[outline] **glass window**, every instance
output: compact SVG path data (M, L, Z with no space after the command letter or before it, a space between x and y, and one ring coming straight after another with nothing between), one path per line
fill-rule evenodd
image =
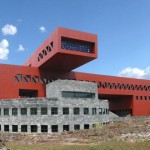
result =
M92 108L92 115L96 115L97 113L97 109L96 108Z
M9 132L9 125L4 125L4 131Z
M62 97L71 97L69 98L75 97L74 94L74 92L72 92L62 91Z
M89 108L84 108L84 114L87 115L89 114Z
M79 115L80 114L80 110L79 107L74 107L76 108L73 108L74 115Z
M103 110L103 114L106 114L105 109L104 107Z
M33 115L37 115L37 108L30 108L30 114Z
M41 132L48 132L48 125L41 125Z
M79 124L75 124L74 126L74 130L80 130L80 125Z
M63 125L63 131L69 131L69 125Z
M78 92L66 91L62 91L62 97L71 98L93 98L91 99L95 98L95 93L82 92Z
M47 107L42 107L41 110L41 115L47 115Z
M37 132L37 125L31 125L31 132Z
M18 132L18 125L12 125L12 132Z
M4 115L9 115L9 108L4 108Z
M16 108L12 108L12 115L16 116L17 114L18 116L18 109Z
M69 115L69 107L63 107L63 115Z
M106 109L106 114L109 114L109 109Z
M89 129L89 124L84 124L84 129Z
M52 125L51 128L52 132L58 132L58 125Z
M27 125L21 125L21 132L27 132Z
M1 107L0 109L0 116L1 114Z
M99 115L102 115L102 108L99 108Z
M57 115L58 113L58 108L56 107L52 107L51 110L51 115Z
M21 115L27 115L27 108L21 108Z
M83 41L75 40L67 38L64 38L64 36L61 40L61 48L66 50L70 50L83 52L88 53L92 53L93 49L94 43Z

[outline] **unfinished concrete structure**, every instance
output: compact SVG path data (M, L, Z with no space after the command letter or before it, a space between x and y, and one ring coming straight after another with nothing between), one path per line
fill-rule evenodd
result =
M63 80L56 80L56 81L49 83L46 88L46 98L29 98L15 99L0 101L0 116L1 124L0 122L1 131L14 132L24 132L28 133L37 132L39 133L44 132L50 133L55 132L63 132L64 130L69 131L83 129L88 129L93 127L97 123L109 123L109 108L107 100L102 100L98 99L97 84L90 82L83 81Z

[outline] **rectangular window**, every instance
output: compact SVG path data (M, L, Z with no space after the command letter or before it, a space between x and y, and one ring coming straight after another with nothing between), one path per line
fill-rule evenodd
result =
M74 107L76 108L73 108L74 115L79 115L80 114L80 110L79 107Z
M21 108L21 115L27 115L27 108Z
M96 126L96 124L92 124L92 127L95 128Z
M69 131L69 125L63 125L63 131Z
M12 115L14 116L18 115L18 109L16 108L12 108Z
M37 125L31 125L31 132L37 132Z
M106 114L109 114L109 109L106 109Z
M89 113L89 108L84 108L84 115L88 115Z
M80 125L79 124L75 124L74 126L74 130L80 130Z
M140 100L142 100L142 96L140 96Z
M69 98L93 98L91 99L95 98L95 93L82 92L78 92L66 91L62 91L62 97Z
M0 132L1 130L1 124L0 126Z
M21 125L21 132L27 132L27 125Z
M96 108L92 108L92 115L96 115L97 113L97 109Z
M0 109L0 117L1 115L1 107Z
M84 124L84 129L89 129L89 124Z
M136 100L138 100L138 96L136 96Z
M41 132L48 132L48 125L41 125Z
M42 107L41 110L41 115L47 115L47 107Z
M69 115L69 107L63 107L63 115Z
M19 89L19 96L22 97L27 97L25 98L32 97L37 97L38 94L38 90L31 90L23 89Z
M104 107L103 110L103 114L106 114L105 109Z
M51 128L52 132L58 132L58 125L52 125Z
M145 96L145 100L147 100L147 96Z
M12 132L18 132L18 125L12 125Z
M30 108L30 114L33 115L37 115L37 108Z
M68 38L66 38L62 37L61 40L61 48L67 50L77 51L87 53L92 53L93 51L94 43L85 41L76 40Z
M9 132L9 125L4 125L4 131Z
M4 108L4 116L9 115L9 108Z
M102 108L99 108L99 115L102 115Z
M58 108L56 107L52 107L51 110L51 115L57 115L58 113Z

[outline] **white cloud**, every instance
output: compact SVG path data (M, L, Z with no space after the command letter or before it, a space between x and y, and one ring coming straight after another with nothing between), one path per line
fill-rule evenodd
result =
M2 29L2 33L5 35L15 35L17 32L17 27L9 24L5 25Z
M25 49L21 43L18 48L18 51L24 51Z
M148 67L144 69L134 68L128 67L122 70L118 75L124 77L136 78L141 79L150 79L150 66L148 66Z
M9 43L6 39L2 39L4 40L0 41L0 59L3 60L4 60L8 59L9 49L8 50L9 44Z
M41 33L42 33L46 32L46 28L43 26L42 25L39 29Z

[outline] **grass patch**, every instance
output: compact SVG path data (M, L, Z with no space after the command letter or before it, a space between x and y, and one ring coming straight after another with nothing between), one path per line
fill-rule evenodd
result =
M84 145L72 144L74 145L55 144L50 143L46 142L48 143L28 144L27 144L19 142L9 142L6 144L8 148L10 148L12 150L149 150L150 148L150 142L148 141L138 142L134 142L116 141L111 141L109 142L104 142L100 144L96 145L92 144Z

